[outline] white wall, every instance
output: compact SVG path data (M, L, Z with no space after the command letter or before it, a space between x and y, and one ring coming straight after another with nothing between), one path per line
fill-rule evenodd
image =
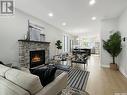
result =
M101 30L101 66L105 67L109 67L109 63L112 63L112 58L107 51L103 49L103 44L102 40L107 40L112 33L112 32L109 31L114 31L118 30L118 19L116 18L109 18L111 19L106 19L102 20L101 25L102 23Z
M120 71L127 77L127 41L123 42L122 43L123 49L119 57L119 62L120 60L119 64L120 62L119 67ZM127 37L127 8L122 14L119 19L119 29L121 33L122 37Z
M119 30L121 34L122 38L125 37L127 37L127 9L117 18L115 18L102 20L101 35L101 39L107 40L106 39L110 36L108 35L113 34L108 31L115 30ZM124 41L122 41L122 49L123 47L122 51L118 57L117 56L116 62L119 66L119 71L120 69L121 73L127 77L127 39L124 43ZM109 67L109 63L113 62L112 61L111 57L110 56L103 48L102 43L101 48L101 65L104 67Z
M17 9L16 8L16 12L14 16L0 16L0 60L7 64L8 63L14 63L15 65L19 65L18 62L19 64L18 59L19 61L18 57L19 53L18 55L18 41L19 39L23 39L25 34L27 33L28 27L28 22L26 21L30 20L32 23L37 24L43 27L45 27L45 32L44 32L46 35L46 41L51 42L50 49L50 56L55 55L56 51L56 49L55 44L56 40L60 40L63 41L63 39L64 31L61 30L51 25L50 25L47 23L38 19L23 12Z

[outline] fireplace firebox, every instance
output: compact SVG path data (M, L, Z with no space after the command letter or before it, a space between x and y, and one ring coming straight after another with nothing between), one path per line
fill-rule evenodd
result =
M30 51L30 68L32 68L40 65L45 64L45 50L36 50L34 51Z

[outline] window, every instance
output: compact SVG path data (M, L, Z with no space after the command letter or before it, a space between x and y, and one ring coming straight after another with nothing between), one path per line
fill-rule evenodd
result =
M63 52L71 52L73 48L73 40L72 40L66 35L64 35L63 42Z
M64 52L68 52L68 36L65 35L64 38Z
M73 46L73 40L70 40L70 45L69 49L70 47L70 52L72 52Z

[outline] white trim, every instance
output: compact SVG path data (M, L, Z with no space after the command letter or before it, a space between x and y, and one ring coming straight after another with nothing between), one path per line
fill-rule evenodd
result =
M101 67L108 68L110 68L110 65L108 64L101 64Z
M125 74L125 72L123 70L119 69L119 70L127 79L127 74Z

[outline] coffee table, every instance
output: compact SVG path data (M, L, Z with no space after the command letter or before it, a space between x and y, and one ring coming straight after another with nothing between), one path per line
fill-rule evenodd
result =
M70 66L65 65L61 64L56 64L53 66L57 67L57 69L65 71L69 71L70 70Z
M65 71L69 71L71 66L68 64L69 62L67 59L66 61L58 60L60 61L50 60L49 64L50 63L49 65L55 65L53 66L57 67L57 69Z
M61 93L57 95L89 95L88 92L84 91L80 91L75 89L69 88L68 87L65 89L63 89Z

